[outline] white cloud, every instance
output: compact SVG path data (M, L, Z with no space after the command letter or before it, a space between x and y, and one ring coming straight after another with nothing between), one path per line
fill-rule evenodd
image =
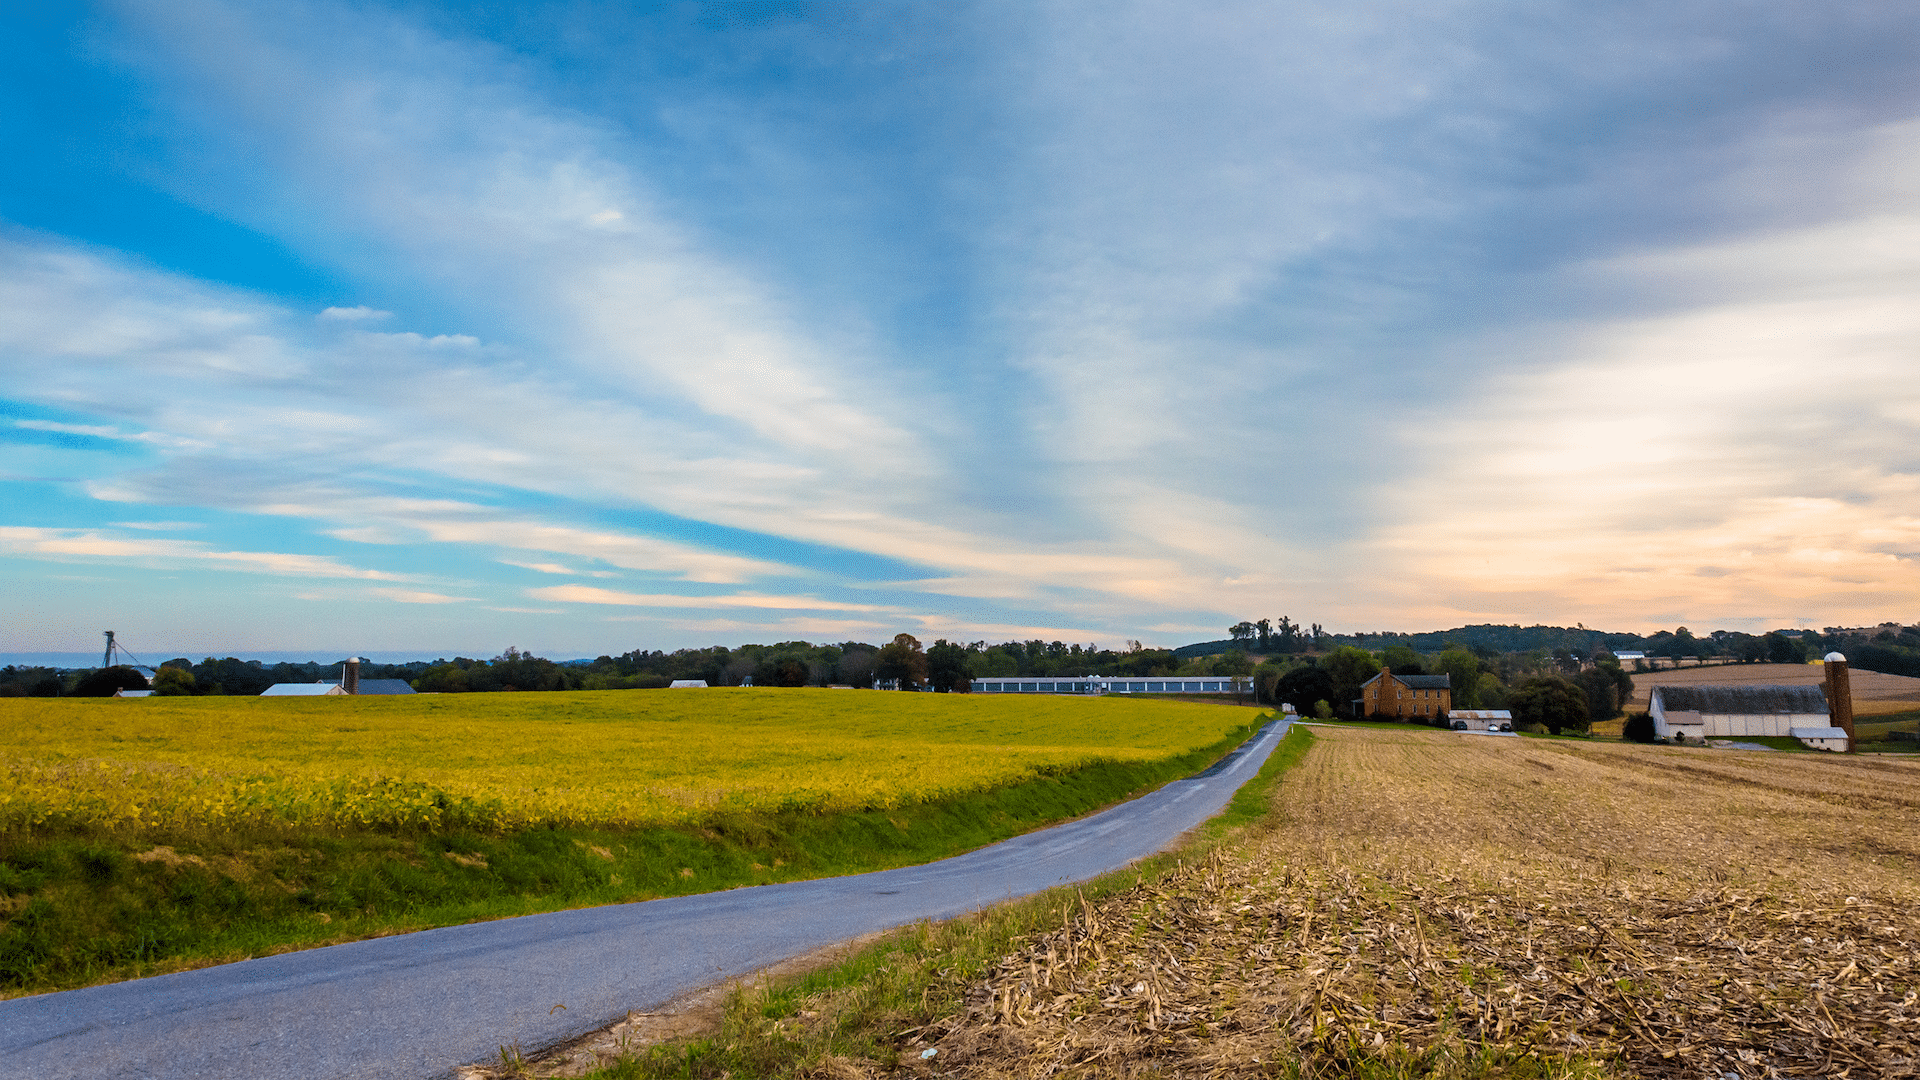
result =
M1656 316L1564 329L1526 344L1552 360L1492 381L1475 415L1450 418L1407 436L1423 458L1439 463L1420 484L1394 493L1403 515L1368 554L1404 569L1403 602L1433 620L1541 618L1548 612L1578 612L1589 625L1646 625L1664 614L1730 628L1762 628L1797 623L1799 611L1821 610L1828 625L1900 617L1885 606L1893 598L1920 594L1920 381L1913 376L1912 342L1920 339L1920 215L1872 211L1842 221L1631 257L1595 269L1611 277L1664 283L1693 302Z
M347 578L370 580L403 580L399 575L348 566L328 557L292 553L245 551L219 551L204 542L117 537L94 530L0 526L0 553L66 559L107 559L132 561L147 565L204 565L222 569L298 577Z
M899 610L885 605L862 604L820 600L812 597L735 594L711 596L692 596L673 594L637 594L579 585L530 588L526 594L539 600L606 605L666 608L752 608L782 610L889 612Z
M435 605L461 603L471 601L473 597L459 597L426 591L395 589L373 589L372 594L398 603Z
M392 312L379 310L364 305L350 307L333 306L324 309L315 317L321 320L355 322L386 319L392 316Z
M499 560L503 564L534 570L543 573L557 575L569 575L578 576L576 571L562 564L547 562L523 562L504 559Z

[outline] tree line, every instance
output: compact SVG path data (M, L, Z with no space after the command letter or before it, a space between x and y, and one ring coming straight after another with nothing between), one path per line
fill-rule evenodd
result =
M1455 708L1503 708L1524 678L1556 675L1576 685L1596 658L1630 648L1672 660L1801 663L1838 649L1855 668L1920 677L1920 627L1888 623L1867 630L1773 631L1758 635L1721 631L1696 636L1684 626L1650 635L1610 634L1578 628L1481 625L1434 633L1335 635L1285 617L1237 622L1226 639L1169 650L1129 642L1124 650L1045 640L958 643L939 638L929 647L905 633L881 645L856 641L819 644L800 641L602 655L591 661L553 661L509 647L498 656L390 664L362 663L362 679L403 679L424 693L653 688L693 678L715 686L890 686L964 692L979 677L1253 675L1256 694L1264 704L1291 703L1308 714L1320 699L1343 716L1362 683L1384 664L1401 673L1449 674ZM275 663L208 657L196 663L182 656L162 663L152 687L157 694L256 695L275 683L331 681L339 677L340 662ZM103 696L147 685L132 668L66 670L10 665L0 670L0 696ZM1287 674L1325 692L1275 689ZM1326 685L1305 671L1326 672Z
M1360 714L1362 687L1385 669L1396 675L1445 675L1448 679L1453 710L1507 709L1519 724L1536 724L1553 733L1588 730L1593 723L1614 719L1624 707L1634 690L1633 679L1609 653L1585 665L1538 650L1527 653L1495 653L1454 644L1432 654L1423 654L1404 644L1394 644L1376 652L1349 645L1338 646L1316 657L1288 656L1269 657L1256 668L1252 677L1257 700L1265 704L1290 705L1303 715L1327 718L1370 719Z

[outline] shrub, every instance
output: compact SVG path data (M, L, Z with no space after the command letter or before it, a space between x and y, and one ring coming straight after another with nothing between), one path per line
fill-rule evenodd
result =
M1652 743L1656 741L1656 732L1654 722L1649 713L1639 712L1630 715L1623 727L1623 736L1627 741L1639 743Z

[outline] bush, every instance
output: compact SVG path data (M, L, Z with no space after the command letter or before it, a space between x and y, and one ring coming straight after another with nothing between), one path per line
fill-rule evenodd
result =
M1332 720L1334 711L1328 701L1322 699L1315 702L1313 706L1313 714L1316 719L1323 720Z
M1652 743L1656 741L1656 729L1650 714L1643 712L1630 714L1623 727L1623 736L1627 741L1639 743Z

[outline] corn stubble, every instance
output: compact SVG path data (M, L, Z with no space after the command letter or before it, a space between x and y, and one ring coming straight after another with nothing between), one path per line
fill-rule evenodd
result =
M960 1013L916 1033L892 1065L909 1072L971 1077L1126 1076L1743 1077L1920 1075L1920 828L1920 769L1898 761L1461 737L1436 732L1323 729L1315 751L1279 785L1270 825L1239 848L1216 850L1162 878L1096 902L1073 903L977 984ZM881 1072L874 1064L837 1056L816 1066L822 1076Z

